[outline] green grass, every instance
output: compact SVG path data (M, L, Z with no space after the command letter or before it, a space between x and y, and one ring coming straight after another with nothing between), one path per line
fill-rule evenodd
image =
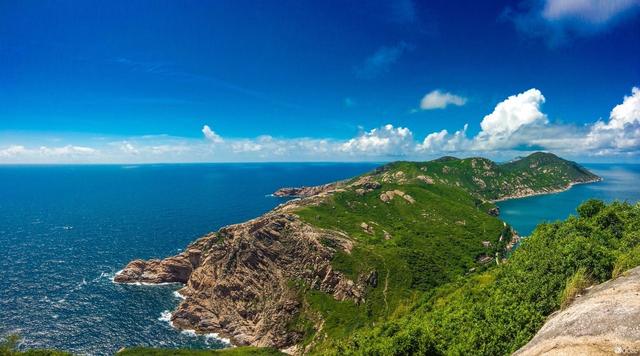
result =
M450 157L426 162L396 162L388 164L381 169L375 175L382 175L399 171L403 172L406 179L414 179L419 176L426 176L438 183L461 188L479 198L486 200L494 200L513 195L526 188L536 191L551 190L565 188L571 181L592 181L598 177L574 162L568 161L549 153L538 152L516 161L498 164L487 159L478 157L459 159Z
M337 194L320 205L303 208L296 213L305 221L322 228L343 231L357 242L350 253L337 252L332 262L335 269L356 280L373 272L377 273L377 285L368 288L364 303L356 304L351 301L336 301L331 295L309 289L302 294L307 306L301 317L316 319L319 314L324 321L322 333L330 339L338 339L346 337L356 330L369 327L396 314L404 312L407 304L418 299L426 292L442 284L460 277L473 268L479 270L486 268L477 262L478 257L485 255L493 256L504 245L498 242L504 229L503 223L476 205L476 200L461 189L444 185L431 185L417 182L403 185L385 183L380 188L361 196L351 189ZM392 190L399 190L409 195L416 201L412 204L398 196L386 203L380 199L380 193ZM361 226L363 222L371 226L374 231L366 233ZM492 247L484 247L481 241L491 241Z
M615 267L618 274L640 264L640 260L623 257L637 254L640 243L637 233L640 222L640 204L615 203L607 205L590 201L580 207L599 206L596 210L589 208L577 209L587 214L571 217L563 222L539 225L531 236L523 241L506 263L480 274L471 275L441 286L411 306L410 311L368 329L361 329L346 340L337 340L324 352L333 354L400 355L417 352L432 354L457 355L469 354L484 355L508 355L527 343L550 314L559 309L584 288L592 283L599 283L612 278Z
M562 293L560 297L560 307L563 309L570 305L571 302L588 287L593 284L593 280L591 278L588 274L585 268L579 268L573 276L568 279L565 288Z

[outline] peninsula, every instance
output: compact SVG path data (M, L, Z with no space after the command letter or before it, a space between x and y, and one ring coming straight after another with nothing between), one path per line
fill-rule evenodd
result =
M601 179L579 165L548 153L535 153L508 163L496 163L484 158L465 158L444 157L428 162L394 162L352 179L316 187L284 188L273 195L296 197L258 218L239 224L228 226L202 237L191 244L181 254L161 260L134 260L114 277L117 283L183 283L179 293L185 298L170 317L174 326L203 333L217 333L230 339L235 344L278 348L291 354L319 350L360 330L364 330L410 312L411 305L454 281L479 275L504 262L519 237L513 229L498 218L499 212L494 201L555 192L570 188L574 184L593 182Z

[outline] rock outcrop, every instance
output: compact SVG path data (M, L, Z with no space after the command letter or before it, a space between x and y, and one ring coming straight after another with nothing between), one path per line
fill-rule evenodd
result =
M115 281L121 283L134 283L141 282L154 283L177 282L186 284L179 292L185 297L172 316L172 323L177 327L204 333L214 332L229 338L236 344L283 348L295 345L302 335L287 328L302 306L294 283L299 282L310 288L328 293L338 300L350 300L361 303L367 280L353 281L332 269L331 258L338 249L350 253L351 242L339 233L316 228L301 221L295 215L276 210L252 221L223 228L192 243L186 251L176 256L161 260L136 260L130 263L115 277Z
M337 183L330 183L328 184L320 185L316 186L292 187L287 187L279 189L273 193L274 196L279 197L298 197L300 198L313 196L322 193L331 191L335 189L338 185Z
M538 355L602 355L623 354L636 355L640 354L640 267L636 267L620 277L590 288L567 308L552 315L529 343L514 354L519 356Z

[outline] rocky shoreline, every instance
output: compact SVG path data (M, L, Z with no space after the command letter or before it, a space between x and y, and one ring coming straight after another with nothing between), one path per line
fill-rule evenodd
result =
M505 196L498 199L491 200L490 202L493 203L509 200L516 199L524 198L534 196L553 194L564 192L570 190L573 186L583 184L588 184L603 181L603 177L598 177L591 180L581 181L577 181L571 182L562 188L554 189L539 191L528 191L518 194Z
M292 214L286 213L288 203L252 221L223 228L194 242L181 254L161 260L133 260L113 280L117 283L181 283L185 285L179 292L184 298L172 314L170 322L179 329L192 330L200 334L215 333L230 340L233 345L250 345L283 349L296 345L301 339L301 333L292 332L286 327L295 317L300 307L295 289L289 283L293 280L299 281L310 288L330 294L337 300L351 300L357 303L361 302L368 282L366 278L351 280L340 272L335 271L331 265L332 256L337 251L350 252L353 242L338 232L319 229L305 223Z

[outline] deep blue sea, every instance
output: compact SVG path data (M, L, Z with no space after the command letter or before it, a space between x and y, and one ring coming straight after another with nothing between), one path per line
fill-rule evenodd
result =
M134 258L160 258L175 254L199 236L228 224L240 222L258 216L285 200L268 196L279 187L320 184L350 177L370 170L378 165L371 163L345 164L257 164L245 164L54 166L0 166L0 335L16 332L24 337L23 347L54 348L90 355L112 354L122 347L137 345L164 347L203 347L218 348L224 345L217 340L174 330L162 316L163 312L173 309L179 301L173 293L179 286L131 286L112 283L113 274ZM605 182L576 186L564 193L521 199L500 203L503 218L526 236L539 221L561 219L572 213L579 202L590 197L636 201L640 198L640 165L591 165L591 169L605 178Z
M175 330L161 316L164 311L173 309L180 301L172 294L179 286L131 286L112 283L113 274L134 258L160 258L176 254L190 242L204 234L228 224L241 222L260 215L285 200L267 196L282 186L314 185L346 178L372 170L377 164L229 164L105 166L0 166L0 335L17 332L24 337L24 347L54 348L92 355L112 354L123 346L142 345L164 347L222 347L216 339L193 335Z

